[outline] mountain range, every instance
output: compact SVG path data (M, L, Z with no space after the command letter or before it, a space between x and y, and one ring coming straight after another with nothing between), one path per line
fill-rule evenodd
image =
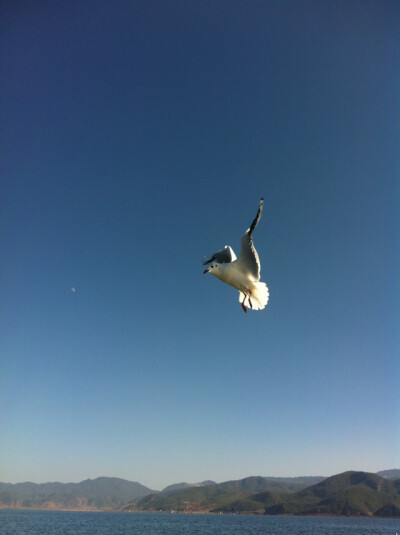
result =
M146 496L154 491L138 483L116 478L100 477L93 480L88 479L79 483L49 483L37 484L29 482L13 484L7 483L0 483L0 507L16 508L84 510L119 509L129 502Z
M116 478L101 477L93 480L86 480L79 483L46 483L42 484L28 483L0 483L0 508L36 509L93 510L168 512L237 513L279 515L335 515L400 517L400 469L382 471L376 474L371 473L350 471L327 478L321 476L287 478L254 476L239 480L229 481L218 484L212 481L193 484L181 483L170 485L160 492L152 490L139 483Z

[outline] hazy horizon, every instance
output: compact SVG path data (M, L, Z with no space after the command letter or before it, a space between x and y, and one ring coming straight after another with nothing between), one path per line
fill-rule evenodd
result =
M400 464L398 231L400 6L398 2L262 1L107 1L55 2L3 1L0 57L2 65L0 246L2 253L0 344L0 474L4 481L78 481L104 476L137 481L155 490L176 482L241 479L252 474L276 476L331 475L350 470L376 471ZM261 262L261 280L269 286L270 300L265 310L242 312L236 290L203 273L202 258L229 243L238 255L241 236L254 219L260 198L264 198L263 215L253 237Z

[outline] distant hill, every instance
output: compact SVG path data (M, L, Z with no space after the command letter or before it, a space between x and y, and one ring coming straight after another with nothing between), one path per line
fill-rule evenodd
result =
M228 481L223 483L203 486L181 488L174 491L147 496L136 503L128 504L124 510L149 511L157 511L198 512L210 512L216 510L229 510L230 504L257 493L268 491L283 494L298 491L314 483L321 481L323 477L291 478L267 478L259 476L254 476L239 480Z
M164 493L172 492L192 487L198 487L211 485L215 485L217 484L213 481L209 480L198 483L188 483L184 482L180 483L172 484L164 488L161 492Z
M191 487L170 492L147 496L133 504L128 504L124 510L147 511L250 513L273 515L285 514L308 515L379 516L400 516L400 480L390 480L374 474L362 472L346 472L326 479L320 478L310 486L306 485L314 478L304 478L296 482L288 478L273 478L251 477L236 481L230 481L220 484L201 487Z
M288 496L275 497L275 503L265 503L265 514L305 514L359 516L400 516L400 481L392 481L371 473L352 471L333 476L313 486Z
M362 472L346 472L327 478L321 476L288 478L252 476L239 480L228 481L218 484L212 481L205 481L196 484L180 483L170 485L161 492L154 491L138 483L116 478L101 477L93 480L86 480L79 483L53 483L37 484L28 482L15 484L0 483L0 508L60 509L87 510L192 512L215 513L252 513L272 515L286 514L307 515L340 515L365 516L400 517L400 478L396 478L400 471L394 468L377 474Z
M391 470L386 470L378 472L377 473L379 476L390 479L400 479L400 469L389 469Z
M119 509L127 503L156 492L136 482L132 482L117 478L101 477L93 480L88 479L79 483L51 483L37 484L28 482L14 484L0 483L0 507L5 508L68 509L92 510L97 509Z

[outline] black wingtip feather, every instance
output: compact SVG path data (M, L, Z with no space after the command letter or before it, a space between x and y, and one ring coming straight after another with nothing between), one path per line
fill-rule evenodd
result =
M251 239L251 236L261 217L263 205L263 198L261 198L258 209L257 214L250 227L251 228L247 229Z

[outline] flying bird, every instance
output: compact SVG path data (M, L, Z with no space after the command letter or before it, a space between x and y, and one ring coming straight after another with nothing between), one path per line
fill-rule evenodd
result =
M239 301L244 312L248 312L246 307L256 310L264 309L268 302L269 296L269 292L265 283L260 281L260 272L261 266L258 254L254 246L252 236L255 229L261 217L263 206L263 197L260 201L258 211L256 216L250 227L245 232L241 239L241 249L238 259L231 247L227 245L221 250L206 257L202 265L208 265L203 273L210 273L229 285L239 290Z

